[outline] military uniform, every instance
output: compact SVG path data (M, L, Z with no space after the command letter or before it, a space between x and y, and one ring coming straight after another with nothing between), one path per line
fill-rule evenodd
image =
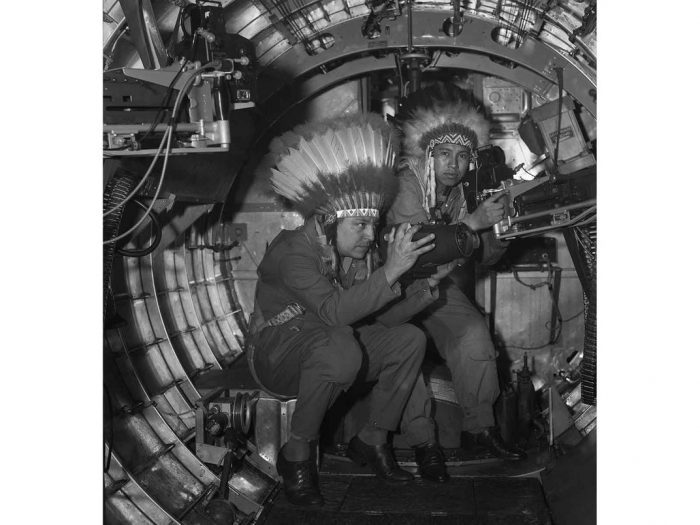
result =
M433 339L440 354L445 359L452 376L458 401L464 410L463 430L475 433L494 425L493 404L500 393L496 365L496 353L484 317L448 276L439 283L439 298L422 312L419 319ZM417 177L410 167L406 167L399 173L399 192L387 215L387 224L410 222L414 224L431 220L422 205L423 197ZM437 195L436 212L447 222L456 222L464 218L466 211L466 201L460 184L449 189L446 195ZM481 244L479 257L481 263L490 264L498 260L508 245L498 240L490 229L479 234Z
M430 417L430 401L420 371L425 349L425 336L421 330L404 322L438 298L423 279L402 290L398 282L390 288L382 268L367 275L360 275L365 268L364 261L354 261L346 271L341 267L336 281L325 268L313 218L296 231L282 231L271 243L258 269L259 279L256 295L256 326L267 324L252 337L254 370L263 386L275 393L298 397L291 427L292 435L308 440L316 439L324 415L341 392L348 389L355 380L377 381L370 394L370 423L379 429L394 431L399 426L412 446L434 441L434 424ZM279 324L269 325L291 304L301 305L304 313Z

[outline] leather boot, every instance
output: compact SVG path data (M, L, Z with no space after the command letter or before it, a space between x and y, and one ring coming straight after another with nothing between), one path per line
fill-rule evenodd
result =
M467 432L464 433L469 441L473 444L485 446L492 454L501 459L514 461L523 459L528 456L525 452L508 447L502 440L498 431L495 427L490 427L476 434L472 434Z
M313 453L310 459L302 461L290 461L285 458L283 452L283 448L279 452L276 465L277 471L282 477L285 493L288 500L293 504L303 506L319 505L324 505L324 500L320 492L318 481L318 474Z
M436 482L441 483L448 481L449 477L446 467L444 457L439 445L431 443L423 446L414 447L415 458L420 476L425 479Z
M357 435L350 440L348 447L348 455L353 461L362 466L369 464L379 478L392 483L405 483L413 479L413 475L399 467L396 462L391 451L386 443L379 445L368 445L361 441Z

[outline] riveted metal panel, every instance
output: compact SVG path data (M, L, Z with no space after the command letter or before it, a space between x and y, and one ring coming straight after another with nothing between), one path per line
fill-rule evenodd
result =
M125 471L117 457L113 455L111 459L108 473L104 473L105 495L105 522L109 524L122 524L127 523L131 524L166 525L173 523L174 519L148 495L146 491L134 481L132 477Z
M291 420L296 404L296 399L284 401L274 398L262 392L256 404L255 427L254 431L255 439L255 444L259 455L273 467L276 463L280 448L289 438L291 431Z

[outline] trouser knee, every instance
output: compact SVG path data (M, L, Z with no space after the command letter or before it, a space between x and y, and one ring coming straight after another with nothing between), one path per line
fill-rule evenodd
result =
M474 337L466 336L460 339L459 344L460 352L464 358L471 362L490 362L495 361L497 356L495 348L490 337Z
M424 331L410 324L405 324L394 328L392 336L396 342L396 345L404 359L411 359L422 362L425 354L426 344L427 339Z
M345 385L349 385L353 383L360 369L362 362L362 352L358 343L352 334L350 327L328 328L327 335L327 341L313 350L309 365L319 370L324 381Z

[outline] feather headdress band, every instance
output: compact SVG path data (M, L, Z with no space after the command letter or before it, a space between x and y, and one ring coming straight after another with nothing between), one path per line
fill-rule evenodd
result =
M411 95L404 109L405 117L399 121L403 135L403 146L404 162L410 165L417 174L420 185L423 191L423 206L426 212L435 205L436 196L433 149L436 145L445 143L461 145L469 150L470 156L474 157L478 146L488 142L489 123L481 113L468 93L453 86L447 87L433 86Z
M290 200L305 217L315 213L323 215L329 220L348 217L378 217L381 210L396 193L397 183L394 173L394 164L398 141L392 129L378 114L358 114L324 121L303 124L271 141L268 164L272 164L270 181L273 191Z

